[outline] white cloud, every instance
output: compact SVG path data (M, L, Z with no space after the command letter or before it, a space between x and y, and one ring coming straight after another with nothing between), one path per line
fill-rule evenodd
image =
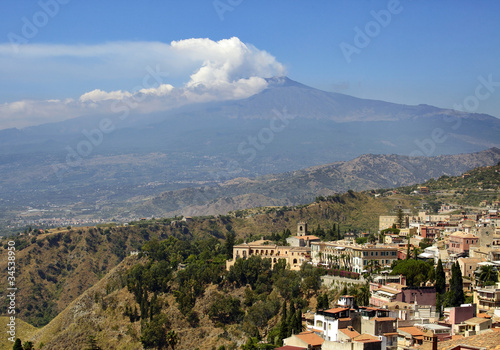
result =
M267 87L265 78L285 75L285 67L268 53L234 37L218 41L207 39L190 39L174 41L170 44L155 42L115 42L96 45L66 45L32 44L22 45L16 54L8 44L0 44L0 74L13 82L17 79L27 86L39 84L53 90L54 96L49 100L26 99L0 105L0 129L8 127L20 127L67 119L90 113L110 113L110 102L125 99L134 100L138 111L143 113L167 109L190 103L246 98L261 91ZM80 92L78 96L63 95L62 91L81 85L105 85L118 87L109 91L99 88ZM174 88L172 79L186 82ZM123 86L123 81L134 82L129 86Z
M162 84L155 88L148 88L150 89L143 88L145 89L140 89L139 92L140 93L147 95L163 96L167 95L172 92L174 88L172 85L168 84Z
M131 97L133 95L127 91L124 92L120 90L118 91L113 91L109 92L103 91L99 89L94 90L86 93L80 96L79 100L82 102L89 102L87 101L96 102L108 100L120 100Z

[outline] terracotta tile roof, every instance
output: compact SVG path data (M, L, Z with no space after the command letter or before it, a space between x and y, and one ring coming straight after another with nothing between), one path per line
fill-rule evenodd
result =
M388 293L397 294L401 292L402 291L392 288L383 286L373 290L376 291L383 291Z
M349 310L349 308L339 307L338 308L334 308L326 310L324 310L324 312L331 313L339 313L343 311Z
M443 341L438 343L438 350L450 350L460 345L469 346L480 348L483 348L487 350L500 350L500 332L487 332L479 335L472 336L468 337L457 336L453 336L451 340ZM429 343L425 343L417 349L422 350L431 350L433 345Z
M412 309L412 304L407 303L398 301L393 301L395 302L389 302L385 304L389 309L395 309L396 307L401 310L405 310Z
M486 313L479 313L478 312L477 317L491 319L492 316Z
M355 330L351 330L346 328L342 329L339 329L339 331L343 333L347 336L352 339L360 335L360 333Z
M399 283L387 283L386 286L399 290L400 290L405 287L407 286Z
M457 231L457 232L450 234L450 237L465 238L476 238L478 237L470 233L466 233L461 231Z
M412 327L402 327L398 328L398 331L401 331L409 334L415 337L418 336L423 336L424 333L418 328L416 327L410 326Z
M396 321L396 318L390 317L376 317L373 319L379 322L392 321Z
M313 332L309 331L305 331L295 335L297 337L302 340L308 344L313 346L317 346L321 345L324 341L325 340Z
M483 322L488 322L489 320L484 318L478 317L473 317L475 318L471 318L464 321L465 324L475 325L485 323Z
M360 307L360 309L368 310L379 311L385 311L387 312L388 310L383 308L373 307Z
M378 337L368 334L362 334L352 339L353 341L358 342L368 343L369 342L381 342L381 341Z
M293 346L285 345L285 346L277 348L274 349L276 350L307 350L307 348Z
M293 238L295 238L307 240L307 239L312 240L320 240L320 238L316 236L312 235L305 235L303 236L293 236Z

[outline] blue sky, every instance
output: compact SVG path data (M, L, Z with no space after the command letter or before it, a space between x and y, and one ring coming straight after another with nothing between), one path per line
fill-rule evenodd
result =
M500 1L426 1L280 0L112 1L43 0L37 1L3 0L0 5L0 128L25 126L82 115L106 107L104 101L129 97L140 88L158 99L172 98L171 106L197 101L246 97L265 88L257 77L286 73L290 78L320 89L361 97L408 104L429 104L445 108L468 104L470 111L500 116ZM162 73L156 85L140 83L155 69ZM185 41L193 38L207 38L211 41ZM171 46L172 41L183 43L180 48ZM146 88L161 88L161 93Z

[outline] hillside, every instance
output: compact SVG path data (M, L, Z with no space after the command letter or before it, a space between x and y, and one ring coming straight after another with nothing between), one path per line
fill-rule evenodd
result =
M442 204L451 204L457 209L471 207L469 208L484 209L491 206L496 202L500 202L500 163L494 166L481 167L473 169L465 173L461 176L449 176L443 175L438 178L429 180L421 185L428 187L432 194L420 196L420 200L432 203L435 208ZM420 185L404 187L397 190L407 194L417 190Z
M149 228L102 226L98 227L50 230L49 233L38 234L33 231L31 236L19 236L14 239L16 250L16 282L19 289L16 295L17 304L19 308L17 315L23 320L35 326L42 326L46 324L64 309L83 292L96 283L132 251L138 250L146 240L180 234L180 230L169 226L161 229L157 226L153 225ZM3 239L0 251L0 269L6 270L7 264L7 240ZM5 294L6 284L0 287L0 293ZM193 236L188 233L181 233L187 238Z
M287 206L303 204L313 201L316 196L326 196L345 192L350 189L357 191L381 188L391 188L421 183L431 178L459 175L471 169L486 165L496 165L500 160L500 149L495 148L477 153L430 157L412 157L393 155L364 155L350 161L333 163L282 174L269 175L256 178L239 178L230 180L213 187L192 188L166 192L155 198L149 200L130 211L130 215L143 216L147 215L160 216L170 216L181 213L185 215L208 215L223 214L233 210L262 206L286 205Z
M329 201L324 201L298 207L264 207L234 212L230 215L215 217L199 217L188 223L172 219L162 219L136 222L126 226L103 226L86 228L54 229L47 233L29 236L19 236L15 238L17 250L17 282L19 289L17 296L19 308L17 317L39 327L45 325L63 310L88 288L94 285L132 251L139 249L146 241L156 238L176 237L184 241L206 237L212 237L222 241L229 232L234 232L238 241L260 238L264 235L279 234L286 229L294 230L298 221L307 220L313 229L320 225L325 229L337 224L341 231L352 230L375 230L378 226L378 216L389 213L398 205L411 206L410 202L404 199L388 198L376 198L366 194L354 193L331 197ZM6 269L6 238L0 250L0 268Z
M260 262L255 261L231 274L223 271L224 262L231 250L225 238L235 234L235 243L265 238L281 240L286 228L293 232L299 221L307 221L312 231L328 235L335 228L341 233L348 231L377 231L379 215L394 214L399 207L416 211L433 196L445 191L464 191L477 188L480 182L483 189L498 195L498 173L500 165L473 169L465 176L445 176L426 182L432 191L431 195L410 194L416 186L398 188L394 191L379 190L362 193L350 191L341 195L320 196L311 204L289 207L264 207L233 211L227 215L198 217L183 222L179 218L142 220L125 227L101 227L54 231L38 236L33 244L30 237L18 237L16 245L22 249L18 252L19 322L29 319L42 325L49 319L49 324L37 329L23 324L19 336L51 349L67 349L68 344L82 348L89 343L89 335L105 349L142 349L141 336L161 318L169 331L174 331L178 340L176 349L210 349L224 345L230 349L238 347L257 334L272 342L282 314L280 308L284 300L294 300L295 305L303 310L314 309L319 291L316 282L318 277L310 269L295 273L278 270L272 273ZM122 258L141 244L146 255L137 257L133 256ZM359 298L363 298L363 290L354 288L348 292ZM27 312L28 308L40 312L45 306L50 312L45 315ZM140 321L127 310L133 310L141 317L150 314L149 319ZM56 269L61 263L71 261L71 269ZM122 246L111 244L122 236ZM213 305L226 305L229 309L219 310ZM329 298L334 298L340 291L329 292ZM385 196L373 196L375 192L392 194ZM34 290L42 292L36 295L27 293ZM251 269L262 269L256 275ZM179 263L183 263L185 267L179 269ZM39 270L46 276L42 280ZM107 257L108 263L102 266Z
M28 339L34 336L39 330L39 329L19 319L16 319L16 337L19 337L21 339ZM4 350L11 350L14 344L7 338L11 335L4 334L7 335L0 338L0 349ZM0 321L2 325L7 325L11 320L6 316L1 316Z
M22 338L31 340L35 345L43 344L45 348L56 350L67 350L69 344L75 348L82 349L89 344L89 336L94 337L99 345L104 349L115 350L139 350L143 349L140 339L141 331L141 322L130 322L129 318L124 315L126 307L135 304L134 297L126 288L125 282L128 271L139 261L133 257L129 257L111 271L95 285L87 290L73 302L49 324L35 333ZM176 305L174 295L168 294L163 296L164 306L162 310L168 317L168 322L175 326L171 328L178 334L179 342L175 349L210 349L214 346L236 344L240 345L245 337L242 331L229 326L226 330L214 326L213 322L206 316L208 307L217 289L212 285L206 292L204 296L197 301L195 309L199 310L200 320L196 327L192 328ZM244 288L234 290L231 294L244 298Z
M256 257L248 260L248 264L241 261L238 272L226 272L223 267L225 258L215 248L213 238L179 245L175 240L168 239L159 243L151 242L143 247L150 257L128 257L101 280L81 295L47 325L26 339L37 345L52 349L82 348L89 344L89 337L93 338L98 346L107 349L142 349L146 341L158 341L156 326L165 330L160 333L175 332L176 349L210 349L224 345L230 349L239 348L249 337L262 336L273 344L275 338L268 333L276 334L281 307L286 299L295 304L289 308L290 315L295 316L304 309L314 308L319 287L319 277L324 271L309 266L301 272L287 270L282 267L271 270L269 261ZM188 265L183 269L177 269L180 262ZM160 259L158 255L164 249L167 254ZM128 313L131 308L136 316ZM336 292L332 292L330 298L335 297ZM194 250L200 244L199 251ZM300 311L292 311L297 307Z

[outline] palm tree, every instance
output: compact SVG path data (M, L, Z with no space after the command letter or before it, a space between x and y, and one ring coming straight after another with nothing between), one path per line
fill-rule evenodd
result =
M413 252L414 259L417 259L418 257L418 255L420 255L422 251L419 247L414 247Z
M488 285L492 285L498 282L498 273L496 269L493 265L485 265L481 266L479 274L478 279L481 285L481 286Z
M335 268L339 268L340 267L339 264L339 259L341 259L337 256L334 256L334 266Z
M371 274L373 270L374 262L376 261L372 260L370 260L366 263L368 264L364 267L369 269L369 273Z
M365 284L360 287L359 293L359 297L358 302L359 300L359 305L364 306L369 306L369 302L371 294L368 280Z

